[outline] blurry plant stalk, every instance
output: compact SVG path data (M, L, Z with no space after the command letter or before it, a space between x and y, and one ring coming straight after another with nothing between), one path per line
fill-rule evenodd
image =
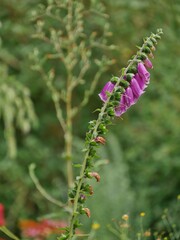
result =
M82 166L80 173L76 180L74 189L70 193L70 198L73 198L73 211L69 229L68 228L65 234L59 239L61 240L66 239L71 240L75 234L75 229L81 225L77 218L79 214L86 214L89 218L90 214L90 210L84 207L83 205L86 199L86 197L82 203L80 196L81 194L89 195L88 192L90 190L86 189L91 186L85 183L85 179L90 176L89 172L93 167L92 159L96 157L96 152L95 148L98 146L99 142L98 143L94 140L97 139L98 135L103 135L107 133L107 129L106 126L111 124L112 119L114 118L115 114L108 114L110 107L112 110L112 97L118 92L119 94L120 85L121 87L121 82L125 82L124 78L129 71L130 71L131 67L139 62L144 61L144 55L148 60L147 54L152 57L152 52L150 51L155 49L153 47L155 43L157 43L156 39L161 39L160 35L162 34L162 30L158 29L156 34L152 33L150 37L144 39L144 43L141 47L137 47L140 49L135 56L129 61L129 65L126 68L122 69L122 73L121 77L113 77L112 81L116 78L116 83L114 89L111 93L108 93L108 97L101 109L97 120L91 121L89 124L89 132L87 132L86 137L85 151L86 153L83 161ZM124 90L127 87L123 87ZM122 91L122 86L121 89Z
M16 158L17 153L16 138L16 128L20 129L26 135L31 129L37 125L37 118L35 114L33 103L31 99L29 89L22 84L12 75L8 75L8 69L5 65L1 64L0 75L1 75L0 84L0 95L1 99L0 108L0 118L2 117L4 124L4 133L7 144L8 152L9 157L12 159Z
M114 46L107 46L106 41L106 36L108 36L108 28L105 24L103 31L104 30L103 36L100 41L96 41L97 34L93 31L89 37L84 31L85 11L84 5L80 2L69 0L61 4L61 1L49 3L48 7L45 10L45 16L57 21L62 28L62 29L49 28L49 38L44 31L45 22L37 17L36 33L33 38L37 38L52 46L56 52L46 54L45 58L41 62L39 58L39 51L35 49L33 58L35 63L33 68L40 73L50 91L55 106L56 114L63 131L65 143L65 157L67 164L67 180L69 188L73 187L74 178L73 177L72 154L73 128L73 119L88 102L90 97L94 91L98 82L98 81L105 69L114 62L102 56L102 59L94 60L98 68L94 77L88 90L85 91L82 99L78 106L73 106L73 94L76 87L85 83L85 75L90 68L92 59L91 56L93 47L100 48L112 49ZM60 60L60 64L63 64L66 70L66 88L62 90L57 89L54 85L54 81L56 77L56 71L52 68L47 74L43 67L43 61L51 60L55 59ZM61 18L60 13L62 8L62 11L67 10L66 16ZM80 69L78 73L74 73L76 69ZM65 105L65 112L62 107ZM53 13L55 9L56 13Z

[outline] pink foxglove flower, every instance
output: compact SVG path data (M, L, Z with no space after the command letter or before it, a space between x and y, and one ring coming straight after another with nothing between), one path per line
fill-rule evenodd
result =
M132 90L133 94L135 100L139 100L138 99L144 92L140 87L136 79L134 78L132 78L130 86Z
M131 105L135 104L136 101L135 101L133 92L131 87L128 87L123 95L124 98L124 102L126 107L130 107Z
M125 91L121 96L119 104L119 106L115 107L115 115L119 117L120 116L127 111L127 109L137 102L140 96L143 94L146 87L150 80L150 74L147 70L145 66L141 61L137 66L137 73L133 76L132 77L129 87L127 87ZM99 95L102 101L106 101L108 97L107 94L107 92L111 93L114 89L115 85L113 83L109 82L104 86L104 87ZM150 68L152 68L150 60L147 60L148 63ZM125 75L123 79L126 80L126 76Z
M104 103L107 99L109 97L107 96L107 92L111 93L112 92L114 88L114 84L109 81L109 82L106 83L106 84L99 95L99 96Z
M148 68L152 69L153 67L152 63L147 57L144 61L144 64L146 68Z
M128 107L127 106L126 101L124 95L122 95L119 106L115 108L115 114L118 118L119 117L124 113L125 113Z
M137 82L138 83L140 88L142 89L140 90L144 90L147 86L147 84L145 80L145 79L140 76L139 73L136 73L135 76L135 78Z
M146 81L148 82L150 77L150 73L146 70L146 68L143 63L139 63L137 67L138 73L141 77L142 78Z

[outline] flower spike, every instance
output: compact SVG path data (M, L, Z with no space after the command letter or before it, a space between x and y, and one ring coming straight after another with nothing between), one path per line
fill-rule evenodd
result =
M145 90L149 84L150 80L150 74L147 69L151 69L154 67L148 57L153 57L152 50L156 50L154 46L158 41L162 33L162 29L158 29L156 34L151 33L150 37L144 39L142 47L138 48L137 54L131 58L127 67L122 69L122 75L119 77L113 77L111 81L107 82L102 90L99 94L100 99L103 101L103 105L99 112L97 120L90 121L86 135L85 149L83 150L85 154L81 169L80 174L76 180L74 187L68 197L73 200L73 206L71 219L70 226L66 228L66 231L64 235L67 238L59 238L62 239L72 240L75 233L75 229L80 225L77 225L78 219L79 214L85 214L90 218L90 210L83 206L88 196L93 195L93 190L92 186L86 183L87 178L95 178L98 183L100 181L100 177L98 173L93 171L94 162L93 160L97 158L97 149L100 145L105 143L105 138L101 137L101 136L106 134L108 130L107 127L112 123L112 119L116 116L119 117L127 111L130 107L136 103L142 94L144 94ZM124 215L123 220L128 221L128 215ZM125 227L129 226L126 224Z

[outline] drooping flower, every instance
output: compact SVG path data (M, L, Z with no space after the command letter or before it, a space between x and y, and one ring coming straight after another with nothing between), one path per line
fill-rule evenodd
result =
M145 67L148 68L152 69L153 67L152 62L148 59L150 58L146 58L143 62L144 62Z
M83 208L82 210L84 211L88 218L90 218L91 214L90 209L88 208Z
M136 101L135 100L133 92L131 87L128 87L123 95L125 103L126 106L129 107L134 104L135 104Z
M118 118L119 117L124 113L125 113L128 107L127 107L124 95L122 95L119 106L115 108L115 114Z
M107 92L111 93L113 90L115 85L109 81L109 82L106 83L106 84L100 93L99 96L104 103L107 99L109 97L107 96Z
M100 183L100 175L96 172L91 172L89 173L88 173L90 177L94 177L98 183L99 181Z
M138 74L140 73L136 73L135 76L135 78L137 82L138 83L140 88L142 89L140 90L144 90L147 86L147 83L144 78L143 78Z
M130 86L132 90L135 101L137 101L139 98L144 92L140 87L136 79L134 78L132 78Z
M100 143L104 145L106 143L106 139L101 136L98 136L95 138L95 142Z
M148 82L150 77L150 73L146 70L146 68L143 63L138 63L137 70L138 70L138 74L147 82Z

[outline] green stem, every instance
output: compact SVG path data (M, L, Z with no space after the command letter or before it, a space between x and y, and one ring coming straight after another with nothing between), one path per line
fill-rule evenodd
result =
M78 201L84 177L84 174L86 167L87 160L89 156L90 150L90 145L87 146L87 151L85 155L81 170L79 179L77 187L76 195L74 199L74 203L72 216L70 224L69 235L68 240L70 240L73 238L74 234L74 224L78 214L77 210L78 206ZM99 113L98 118L96 122L96 124L92 133L92 136L90 141L94 139L94 136L96 136L98 127L101 123L103 116L106 110L106 108L109 102L111 95L110 95L107 100L104 104L102 108L101 107L101 112ZM125 75L130 67L132 66L137 59L138 55L135 55L135 56L126 69L125 68L124 75ZM119 85L121 81L123 78L123 76L121 76L115 85L115 87L113 93ZM138 53L141 53L146 43L150 38L148 38L144 43Z

